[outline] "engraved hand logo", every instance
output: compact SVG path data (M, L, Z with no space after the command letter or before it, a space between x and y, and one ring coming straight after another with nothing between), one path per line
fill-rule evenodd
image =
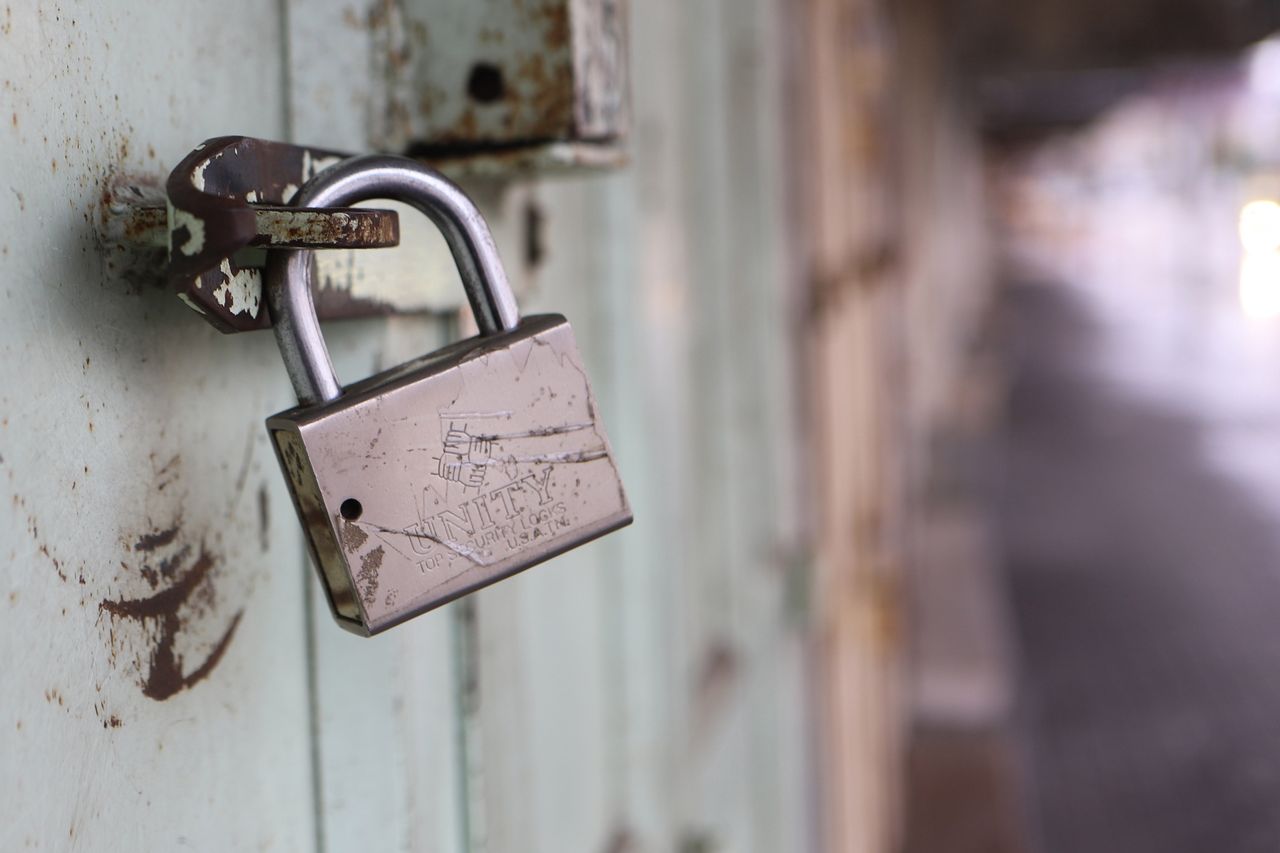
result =
M437 475L448 481L458 482L468 487L479 488L484 484L487 466L492 460L494 441L493 437L475 436L470 435L465 424L460 427L455 423L451 423L444 440L443 454L439 460Z

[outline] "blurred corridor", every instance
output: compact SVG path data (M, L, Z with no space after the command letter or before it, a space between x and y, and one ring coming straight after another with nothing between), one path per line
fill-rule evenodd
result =
M915 715L907 828L908 850L1026 850L1056 853L1280 850L1280 639L1274 631L1280 606L1280 274L1276 216L1277 44L1268 42L1224 62L1164 67L1111 93L1112 100L1087 120L994 142L989 149L1001 285L994 316L960 391L961 409L935 458L935 494L915 581Z
M1138 388L1132 381L1135 342L1122 334L1136 316L1108 317L1105 304L1079 289L1055 284L1021 284L1009 294L1009 326L1014 338L1001 518L1005 532L1007 578L1018 643L1034 802L1048 851L1259 851L1280 849L1280 689L1276 614L1280 606L1280 503L1216 458L1224 450L1272 460L1280 449L1280 396L1272 391L1265 406L1241 407L1175 377L1194 341L1164 351L1166 380Z

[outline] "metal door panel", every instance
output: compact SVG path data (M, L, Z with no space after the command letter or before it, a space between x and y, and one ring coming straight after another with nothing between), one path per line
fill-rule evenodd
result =
M430 850L669 850L707 838L727 850L789 850L808 816L803 777L804 671L787 595L795 522L793 414L780 195L781 154L761 134L783 114L773 67L751 71L758 55L772 52L773 3L654 4L633 20L636 143L629 173L507 186L472 183L527 311L562 310L574 323L637 515L637 526L368 642L331 625L260 425L292 400L270 336L220 337L165 294L143 292L114 280L92 236L94 209L108 163L158 175L202 138L236 131L356 151L388 138L379 106L391 102L367 15L395 4L286 3L268 8L243 1L209 7L100 4L89 11L31 7L0 24L0 46L39 45L0 51L0 75L15 115L0 161L16 209L2 209L0 364L0 483L9 485L15 512L0 519L0 542L11 546L0 646L14 699L0 703L0 765L31 768L0 780L18 819L0 829L0 848L70 835L93 849L192 846ZM334 323L329 338L344 380L436 346L457 323L424 317ZM404 247L367 264L447 310L462 303L445 251L426 222L405 214ZM161 701L149 677L170 622L136 605L204 566L171 642L190 681Z
M220 848L307 849L313 836L299 545L260 420L289 393L270 337L223 338L168 295L141 289L117 278L116 257L99 249L95 233L99 203L110 169L160 175L198 140L230 128L273 138L283 133L284 103L278 61L281 31L274 6L236 0L219 4L13 3L0 20L0 68L5 138L0 157L6 204L0 207L0 409L0 476L11 511L0 517L0 539L6 546L0 656L5 662L4 702L0 702L0 797L6 805L0 848L17 850L28 844L84 849L168 849L215 840Z

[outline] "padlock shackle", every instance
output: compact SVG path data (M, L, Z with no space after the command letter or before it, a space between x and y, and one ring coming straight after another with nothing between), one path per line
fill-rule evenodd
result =
M520 314L488 227L474 203L458 186L431 168L408 158L385 155L365 155L344 160L307 181L289 203L307 208L346 207L360 201L390 199L406 203L428 216L438 226L453 256L481 333L488 336L517 328ZM316 314L312 284L312 250L270 252L265 279L267 300L280 350L300 403L307 405L334 400L342 393Z

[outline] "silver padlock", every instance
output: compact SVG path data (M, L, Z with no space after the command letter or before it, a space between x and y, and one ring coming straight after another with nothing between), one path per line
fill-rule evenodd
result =
M312 303L311 251L276 252L267 269L267 292L277 340L301 405L266 420L336 619L354 633L374 634L628 524L631 512L570 326L562 315L520 317L487 225L468 196L432 169L403 158L374 155L349 159L317 175L300 189L292 203L310 208L344 206L371 199L396 199L421 210L440 227L458 267L481 334L346 387L339 386Z

